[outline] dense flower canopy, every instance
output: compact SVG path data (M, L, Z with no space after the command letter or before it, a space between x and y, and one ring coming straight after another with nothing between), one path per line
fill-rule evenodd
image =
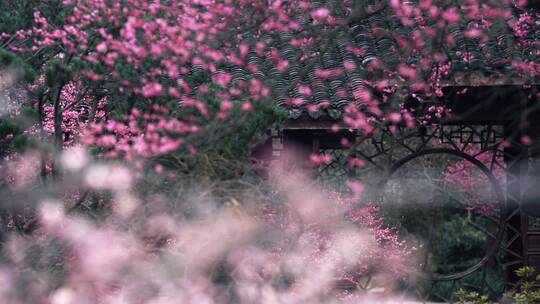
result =
M523 1L377 0L58 0L17 0L0 2L0 144L1 194L18 203L0 210L0 225L26 233L35 232L34 238L9 240L5 255L11 263L5 273L0 266L0 278L18 267L26 267L25 248L63 251L54 268L61 264L62 279L37 269L43 280L28 296L6 288L0 294L23 303L51 292L54 304L72 301L113 303L139 296L149 298L164 296L199 303L246 301L327 303L336 278L348 281L356 288L370 275L392 276L383 283L401 279L410 255L418 249L399 238L399 230L386 226L376 205L358 205L366 186L354 180L346 183L353 197L324 193L290 171L283 173L267 188L246 182L254 164L249 151L275 125L286 120L329 121L330 132L355 131L365 139L384 129L393 134L400 130L452 119L445 89L459 87L458 97L472 87L512 84L531 89L540 78L540 15ZM472 192L487 185L472 163L457 161L442 176L459 191ZM491 201L479 190L470 197L474 214L490 214ZM308 161L315 167L331 164L332 156L313 151ZM370 161L354 155L344 161L355 170L363 170ZM485 163L501 155L488 153L475 156ZM21 272L9 280L24 283L27 274ZM348 137L339 139L344 148L355 148ZM221 278L223 267L232 267L228 278ZM533 89L525 99L535 101L538 93ZM186 268L170 274L168 270L181 265ZM529 136L521 137L523 144L532 144ZM137 278L147 283L139 291ZM503 171L493 172L502 180ZM225 289L222 279L230 283Z
M478 85L496 83L535 83L538 73L538 44L535 36L538 19L537 13L522 10L509 1L468 1L459 5L443 1L402 2L398 1L331 1L321 2L299 1L153 1L133 0L119 2L97 1L65 1L58 6L64 19L59 23L35 9L33 26L2 35L6 48L22 54L35 53L40 60L53 59L49 65L37 67L44 70L51 96L56 89L62 92L57 108L79 109L99 124L105 123L95 111L104 108L107 125L93 127L94 143L109 149L118 140L138 146L130 149L124 145L112 155L131 150L147 156L160 151L146 146L163 141L167 152L182 146L184 137L199 132L207 120L237 120L238 110L247 116L255 103L274 103L289 108L289 117L299 117L305 112L315 119L325 114L370 134L377 124L424 123L443 115L444 110L426 106L422 109L402 107L405 99L412 97L425 104L441 104L442 88L449 85ZM139 115L133 109L152 111L155 105L171 112L170 117L160 123L134 122ZM129 124L145 130L133 130L134 134L145 134L143 142L121 139ZM65 96L74 86L78 89L69 102ZM55 115L62 115L65 110L57 110ZM415 111L427 111L420 116Z

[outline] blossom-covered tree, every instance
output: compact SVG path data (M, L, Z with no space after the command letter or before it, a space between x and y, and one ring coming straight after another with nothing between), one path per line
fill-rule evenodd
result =
M179 1L134 1L111 3L105 1L55 1L35 7L32 26L13 29L3 34L4 48L22 54L33 55L37 70L44 71L47 90L41 97L49 101L54 117L55 143L61 146L64 110L83 109L80 114L99 125L110 121L107 132L101 127L92 128L95 141L110 146L114 144L110 133L122 133L121 124L128 126L140 110L151 115L159 105L172 120L165 130L162 124L147 124L152 131L142 130L146 142L135 141L108 155L124 154L129 149L145 156L159 152L170 152L181 147L195 149L196 145L184 142L185 137L194 137L212 126L211 120L232 124L225 131L242 122L256 104L277 103L293 110L319 113L342 107L344 123L369 135L378 124L426 123L445 114L443 107L404 107L404 97L411 95L423 104L438 102L444 85L468 83L467 74L482 72L479 83L519 77L533 81L537 75L535 66L538 53L532 34L536 16L532 13L523 12L506 1L484 3L472 1L459 5L443 1L398 2L334 1L319 3L300 1L259 3L254 1L219 2ZM28 5L22 8L12 4L8 11L28 15ZM161 141L169 148L159 151L148 147ZM67 91L76 86L78 93L65 103ZM512 54L501 53L511 45ZM104 111L105 117L95 116L100 109ZM491 67L477 67L487 61ZM424 117L414 111L427 111Z
M194 263L196 270L170 286L163 279L157 283L164 288L154 294L149 288L147 296L177 296L192 302L237 300L252 301L263 294L266 302L327 301L306 274L291 268L296 280L282 293L276 285L287 284L287 272L279 270L287 265L306 265L330 287L329 278L342 277L357 284L374 260L397 263L408 251L392 229L384 227L373 207L340 206L348 229L334 228L335 218L321 226L294 196L290 202L302 223L311 225L300 232L299 244L319 242L313 252L294 247L272 256L264 246L241 246L242 242L252 242L259 226L241 214L233 217L236 195L260 199L262 190L244 191L246 176L250 174L249 150L272 125L289 117L332 117L339 126L359 130L364 137L369 137L379 128L409 128L451 118L451 112L445 103L444 88L450 85L480 85L518 80L525 86L538 81L538 14L524 8L526 3L503 0L458 2L443 0L398 1L354 0L303 1L213 0L76 0L18 1L0 3L0 58L0 154L11 166L4 166L7 197L20 200L19 191L34 177L47 195L66 201L64 209L56 203L43 204L36 217L34 204L18 209L31 210L28 215L15 208L3 213L4 224L28 232L36 229L43 246L61 247L72 260L62 260L61 265L68 268L64 287L54 292L54 301L118 302L140 294L130 277L120 275L123 269L153 285L140 267L129 263L129 257L141 257L141 268L165 267L147 256L166 259L169 254L185 255L184 265ZM202 201L193 193L180 204L177 200L160 198L160 194L193 187L219 197L226 210L199 210L190 203ZM207 262L233 267L232 280L238 284L232 295L209 279ZM227 237L228 241L212 248L201 260L195 257L205 242L194 241L191 250L187 244L196 236L219 242L215 235ZM28 244L14 241L7 246L14 265L25 265L17 247ZM106 222L104 227L65 215L77 211ZM371 243L365 257L351 260L342 256L365 245ZM280 239L299 223L293 220L273 231ZM101 261L103 250L111 245L105 235L114 235L110 263ZM136 214L138 221L134 232L124 233L122 226ZM140 207L129 186L134 182L146 208ZM55 288L48 281L27 299ZM312 162L319 164L331 161L327 156L313 154ZM213 214L218 225L205 227L196 221L210 219ZM350 237L349 232L358 230L367 231L368 238ZM100 250L89 258L84 258L83 249L96 247ZM361 169L366 161L351 157L350 165ZM94 271L95 267L114 268L104 276ZM14 294L9 300L24 302L24 295ZM350 183L353 192L361 192L362 184ZM81 235L95 228L97 232L84 239ZM27 199L36 203L44 198L40 195ZM457 176L458 169L448 173L449 180ZM59 227L69 227L73 233L66 233ZM227 223L240 218L241 225ZM175 228L191 233L177 234ZM132 172L115 162L131 167ZM66 184L53 188L54 182Z

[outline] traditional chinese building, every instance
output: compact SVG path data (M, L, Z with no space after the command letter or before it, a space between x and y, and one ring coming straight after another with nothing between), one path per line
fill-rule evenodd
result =
M363 87L374 94L372 79L366 79L370 64L381 57L391 66L397 66L404 57L399 51L398 42L392 37L410 35L415 29L405 27L392 14L383 10L351 25L347 33L336 33L336 46L320 52L319 69L329 71L349 60L359 67L337 77L321 81L308 73L303 73L304 68L292 49L283 51L294 65L276 88L287 87L293 82L310 86L313 92L309 97L301 96L293 89L277 99L278 103L288 109L289 117L280 129L272 130L271 137L264 146L272 151L268 159L279 159L289 147L293 146L303 153L298 166L310 167L306 161L310 155L329 154L332 160L312 170L319 180L345 191L347 180L356 179L372 185L371 199L381 201L392 198L391 192L406 180L425 180L410 173L420 165L432 171L440 169L439 176L447 174L444 167L451 164L477 171L484 183L472 190L484 198L490 196L491 211L483 213L475 211L470 202L462 205L466 211L461 214L465 222L484 235L483 240L484 250L463 267L445 271L429 267L430 260L436 260L437 248L426 250L424 269L426 282L431 285L420 292L427 299L451 300L452 294L458 287L472 285L493 290L500 288L494 280L502 277L508 289L517 281L514 271L524 264L540 269L540 162L540 132L539 89L537 76L530 77L523 65L534 65L539 62L538 35L536 30L519 37L513 31L501 32L495 40L470 39L464 36L466 30L478 25L472 22L450 29L456 40L455 46L444 50L451 68L450 72L444 71L435 80L441 91L438 96L394 95L402 100L403 109L414 113L417 123L414 128L407 128L404 123L383 124L367 136L364 131L343 123L347 106L358 101L345 96L353 96L356 89ZM441 231L442 226L430 229L429 221L437 222L436 214L444 214L449 205L434 205L430 207L433 217L426 218L426 239L429 247L431 235L448 233L439 237L460 238L451 231ZM439 194L417 191L418 200L437 198ZM351 157L362 160L362 168L352 168L346 164ZM350 45L357 46L364 51L356 56L344 50ZM422 65L422 60L412 55L405 59L409 65ZM451 110L451 115L435 115L440 104ZM298 106L287 102L292 98L301 98L306 102Z

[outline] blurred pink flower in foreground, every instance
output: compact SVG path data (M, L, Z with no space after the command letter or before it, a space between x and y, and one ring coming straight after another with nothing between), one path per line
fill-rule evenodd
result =
M64 167L69 168L73 177L80 173L83 185L92 189L109 191L112 195L112 212L99 220L69 212L62 200L52 199L43 200L39 208L40 228L27 237L13 235L3 249L5 260L0 266L0 280L7 280L0 290L0 296L8 303L37 303L46 299L47 303L268 303L344 303L369 296L362 287L346 294L336 289L337 281L345 281L361 286L361 282L372 275L383 279L386 295L391 295L390 282L400 278L410 252L406 244L398 239L396 231L384 226L375 206L362 206L340 194L323 192L301 173L274 171L270 182L276 196L269 196L262 208L251 209L241 196L224 205L210 202L197 205L197 212L187 216L174 209L170 198L160 194L138 198L132 194L134 183L131 170L117 164L93 163L80 151L74 148L61 157ZM181 204L198 200L196 195Z

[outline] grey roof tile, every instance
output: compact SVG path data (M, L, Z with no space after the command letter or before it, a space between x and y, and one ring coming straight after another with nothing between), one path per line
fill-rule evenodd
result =
M351 102L356 102L351 95L353 91L366 85L366 80L372 80L372 74L366 73L366 68L375 60L380 59L390 66L401 64L419 64L422 57L409 55L409 51L401 50L392 35L408 37L417 29L403 26L397 17L387 9L370 16L360 23L352 25L345 31L336 34L335 44L326 49L319 46L312 46L319 52L308 64L299 60L302 54L299 49L291 46L289 42L294 36L290 33L280 33L266 34L263 39L271 41L271 45L279 50L281 56L290 62L286 72L278 71L270 58L262 57L253 52L248 53L247 62L261 67L261 71L254 75L268 82L278 94L274 97L277 104L284 106L289 98L303 98L307 104L319 104L327 101L331 103L330 108L307 114L315 119L326 113L331 117L337 119L341 117L340 108ZM518 46L515 36L510 31L495 33L489 41L465 37L464 32L475 26L475 22L463 22L447 30L455 36L456 46L448 49L442 47L436 50L448 56L452 66L452 72L443 81L445 85L466 84L473 79L490 79L494 83L517 82L526 81L511 73L511 66L507 59L539 61L539 45ZM357 64L356 70L346 72L336 78L326 79L318 79L315 75L315 69L341 68L344 60L351 60ZM309 85L312 89L312 95L308 97L300 95L295 84ZM540 39L540 24L525 40L538 43ZM364 50L363 54L357 56L346 49L351 44ZM305 109L295 108L288 111L291 118L300 117ZM232 69L234 79L246 79L241 68ZM380 28L388 34L378 35L373 33L373 28ZM347 92L349 97L339 95L341 90ZM314 2L315 7L322 5L324 1ZM470 60L463 60L464 53L469 56Z

